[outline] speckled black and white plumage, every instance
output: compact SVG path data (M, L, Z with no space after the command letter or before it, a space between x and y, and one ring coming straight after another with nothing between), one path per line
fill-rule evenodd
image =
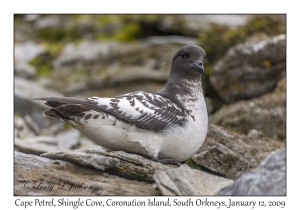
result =
M52 108L44 112L45 117L53 118L62 120L70 124L96 143L111 150L120 150L137 153L149 156L153 158L161 158L166 159L170 158L182 161L186 160L198 150L204 142L207 131L207 127L208 121L206 107L202 91L201 80L201 76L204 72L203 61L205 54L204 50L197 46L185 46L178 51L173 58L170 76L166 85L162 90L155 93L148 93L141 91L134 92L110 98L91 97L87 98L63 97L37 98L35 99L47 101L44 103Z

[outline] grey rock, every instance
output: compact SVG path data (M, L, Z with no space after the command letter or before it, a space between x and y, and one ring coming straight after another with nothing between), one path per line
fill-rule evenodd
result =
M87 147L78 149L73 153L77 157L72 159L72 152L65 153L57 152L47 153L42 155L46 157L64 160L70 160L79 164L78 162L81 157L79 156L94 155L100 158L109 158L118 159L120 162L118 167L114 167L110 169L106 172L112 174L122 177L135 180L138 180L151 183L154 182L153 177L155 170L164 170L169 169L177 166L169 165L165 165L157 162L153 162L153 161L149 159L139 155L127 153L122 151L112 151L108 152L100 146L92 145Z
M264 95L260 97L244 101L240 101L230 105L223 107L214 114L211 118L211 123L216 124L234 131L242 133L246 135L253 129L255 129L261 132L266 136L272 138L283 141L285 141L286 137L286 94L285 90L286 80L284 77L278 84L274 92Z
M178 195L182 196L183 195L187 196L202 195L214 195L221 189L226 186L234 182L233 181L225 178L210 174L206 172L190 168L190 167L186 165L179 166L179 168L161 171L160 170L156 170L154 175L154 179L158 187L161 191L163 195L168 195L166 196L174 195Z
M28 137L35 136L35 133L29 127L24 118L20 116L16 115L14 117L14 136L20 138L24 138Z
M146 195L151 196L160 194L160 191L154 189L151 184L146 183L133 180L129 180L105 173L90 167L85 167L65 161L59 160L53 160L43 157L21 153L16 151L14 154L14 196L37 195L49 195L64 196L77 195L75 196L84 195L88 195L92 196L99 195ZM72 188L72 182L76 188ZM44 190L41 186L45 186ZM40 184L40 190L38 187Z
M38 20L37 18L35 24L34 22L35 29L40 30L40 29L53 28L57 28L61 26L62 26L62 24L63 16L55 15L49 15L41 17Z
M234 27L240 26L246 24L249 19L253 17L253 15L246 15L242 14L244 15L201 15L201 17L199 21L206 22L210 24L216 24L229 26ZM194 17L193 19L195 19Z
M31 41L25 41L27 42L15 43L14 54L14 58L17 63L27 63L31 60L44 52L45 52L46 49L45 49L44 45L36 44L35 42Z
M22 140L18 138L15 138L14 142L14 146L16 150L21 152L31 154L40 155L47 152L55 151L59 151L59 148L58 150L57 146L49 144L50 145L48 145L44 143L33 141L32 139L27 141L26 140Z
M104 171L109 168L118 167L120 163L119 159L109 157L101 156L94 154L86 154L83 152L75 151L65 152L51 152L45 153L40 156L45 157L52 159L64 160L78 164L84 166L89 166L99 170Z
M36 135L40 133L41 131L39 127L29 115L25 115L24 118L25 121L27 125Z
M138 45L133 45L123 44L115 42L110 41L106 42L96 42L88 39L81 42L77 45L70 43L65 46L58 57L53 63L55 69L68 66L78 66L78 67L83 65L99 63L104 60L117 55L124 54L131 50L136 48Z
M18 116L15 121L15 127L16 132L15 137L19 140L14 143L17 149L26 153L39 154L52 151L66 151L71 150L80 146L82 138L81 139L79 131L74 129L62 130L62 128L58 128L57 132L53 130L49 132L39 132L36 137L34 132L31 132L30 135L26 134L26 129L21 130L20 126L26 126L27 123L23 125L16 125L21 123L19 118L24 119ZM55 130L59 124L55 124L49 127L50 131L54 126ZM86 143L87 146L92 143ZM47 128L43 129L47 131Z
M94 145L95 145L97 144L86 137L85 136L81 136L80 141L80 143L78 147L80 149L81 148L88 147Z
M40 135L51 136L57 135L58 134L64 131L65 129L65 124L62 122L57 122L57 120L55 120L56 123L51 125L47 127L44 127L41 131Z
M261 137L259 136L251 138L237 133L234 133L228 130L218 126L210 124L208 132L206 139L204 143L196 154L192 156L192 160L196 163L205 168L211 171L224 176L231 179L236 179L246 172L258 166L261 161L265 158L273 151L280 148L284 147L284 143L267 137Z
M146 44L144 43L157 45L174 44L180 44L184 46L185 45L197 45L198 41L197 38L191 37L178 36L172 35L174 36L153 36L143 39L142 39L138 41L142 43L140 44Z
M55 81L55 88L67 95L75 95L90 94L83 91L102 90L94 94L107 96L110 91L103 88L110 88L118 86L118 92L115 87L113 94L121 94L121 91L135 91L137 87L135 85L141 84L139 88L145 91L152 91L161 87L161 83L165 83L169 75L169 68L171 64L173 54L178 50L178 46L174 44L158 45L145 43L141 44L136 42L130 43L123 43L108 41L99 42L84 40L79 45L72 44L68 44L62 51L58 57L53 63L55 70L49 75L48 79ZM155 87L150 89L149 87L152 83ZM135 89L127 89L133 86ZM146 83L140 81L147 81L147 85ZM87 75L87 68L89 72Z
M24 16L25 21L31 22L32 21L36 21L39 17L40 19L40 15L38 14L28 14Z
M55 136L58 142L58 148L68 150L68 149L72 149L77 146L80 142L80 132L74 129L69 129L69 130L62 132Z
M253 129L249 131L247 135L247 137L256 137L261 136L262 138L263 134L262 132L255 129Z
M78 146L79 146L80 140L81 140L80 136L79 131L71 129L73 130L69 130L59 133L58 135L46 136L48 135L28 136L30 135L25 136L21 136L19 135L15 137L15 148L19 151L26 153L39 155L43 153L57 151L68 151Z
M278 195L282 196L286 196L286 153L285 149L281 149L271 153L257 168L243 175L232 184L220 190L216 195L224 195L228 196L233 195L249 195L272 196Z
M34 79L37 73L36 68L32 66L27 63L23 62L23 63L16 62L15 65L15 75L21 77L28 79Z
M63 96L60 93L53 91L49 89L45 89L39 85L35 82L26 80L22 78L18 77L14 77L14 88L15 86L14 93L14 111L24 116L29 115L40 128L46 127L52 124L54 122L44 118L42 114L44 110L48 108L48 107L41 102L39 101L32 100L33 97L38 97Z
M38 135L40 136L28 137L21 140L25 142L36 143L40 143L52 146L56 146L58 145L57 138L56 138L52 136L48 136Z
M225 146L221 144L217 144L215 145L211 145L204 151L192 156L192 160L202 166L204 166L212 171L225 176L232 179L235 179L246 171L249 170L249 165L246 159L240 156Z
M210 77L210 83L222 99L229 103L232 103L244 99L248 99L260 96L266 93L273 91L279 80L285 76L286 68L286 38L284 34L282 34L269 39L257 42L248 42L237 45L229 49L222 59L217 62Z
M202 30L209 28L213 24L219 24L226 25L230 27L234 27L239 26L245 24L252 15L164 15L160 17L160 18L157 24L159 30L167 32L178 32L187 36L193 36L197 37Z

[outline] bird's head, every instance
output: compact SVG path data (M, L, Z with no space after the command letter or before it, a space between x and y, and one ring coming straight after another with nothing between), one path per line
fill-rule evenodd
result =
M195 45L187 45L183 47L174 55L172 62L172 67L171 71L174 72L187 75L193 75L195 76L200 74L204 74L204 59L206 55L205 51L200 47Z

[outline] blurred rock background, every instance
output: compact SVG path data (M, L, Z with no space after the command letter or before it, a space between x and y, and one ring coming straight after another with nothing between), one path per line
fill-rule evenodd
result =
M246 172L256 167L271 151L285 147L286 135L286 15L280 15L79 15L32 15L15 15L14 20L14 65L15 85L14 98L15 118L14 122L15 134L15 148L21 152L38 155L46 152L69 151L94 144L78 132L61 122L44 118L42 113L47 107L40 102L32 101L31 97L62 96L95 96L110 97L137 90L156 92L164 86L167 80L173 55L181 47L188 44L198 45L205 49L207 56L205 62L206 71L202 81L211 125L206 144L190 159L185 163L196 169L209 171L230 179L236 179ZM164 194L157 175L155 180L161 192L152 190L150 194ZM223 158L223 163L218 162L215 157ZM29 193L19 191L19 195Z

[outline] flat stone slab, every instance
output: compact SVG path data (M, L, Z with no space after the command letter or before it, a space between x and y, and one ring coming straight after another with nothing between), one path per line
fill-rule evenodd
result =
M158 162L155 162L147 158L140 155L128 153L121 151L105 151L102 147L95 145L90 146L73 151L63 152L53 152L42 154L43 157L47 157L51 159L70 161L77 164L82 165L88 165L95 168L98 166L91 164L91 159L96 158L94 159L109 160L118 160L119 163L111 167L107 171L105 168L105 172L129 179L142 181L152 183L154 182L153 175L156 170L166 170L171 168L178 167L173 165L165 165ZM94 164L98 164L95 161Z
M52 160L47 158L15 151L14 156L14 196L26 196L30 195L51 196L55 195L58 196L87 196L112 195L110 196L120 195L124 196L129 195L145 195L149 196L160 195L159 191L153 188L152 184L126 179L97 170L91 167L87 167L61 160Z
M193 169L186 165L183 165L178 168L163 171L157 170L154 175L154 179L158 187L161 191L163 195L168 195L166 196L174 195L178 195L182 196L183 195L187 196L196 195L203 195L207 196L210 195L214 195L222 188L234 182L233 181L225 178L210 174L206 172L195 169Z

